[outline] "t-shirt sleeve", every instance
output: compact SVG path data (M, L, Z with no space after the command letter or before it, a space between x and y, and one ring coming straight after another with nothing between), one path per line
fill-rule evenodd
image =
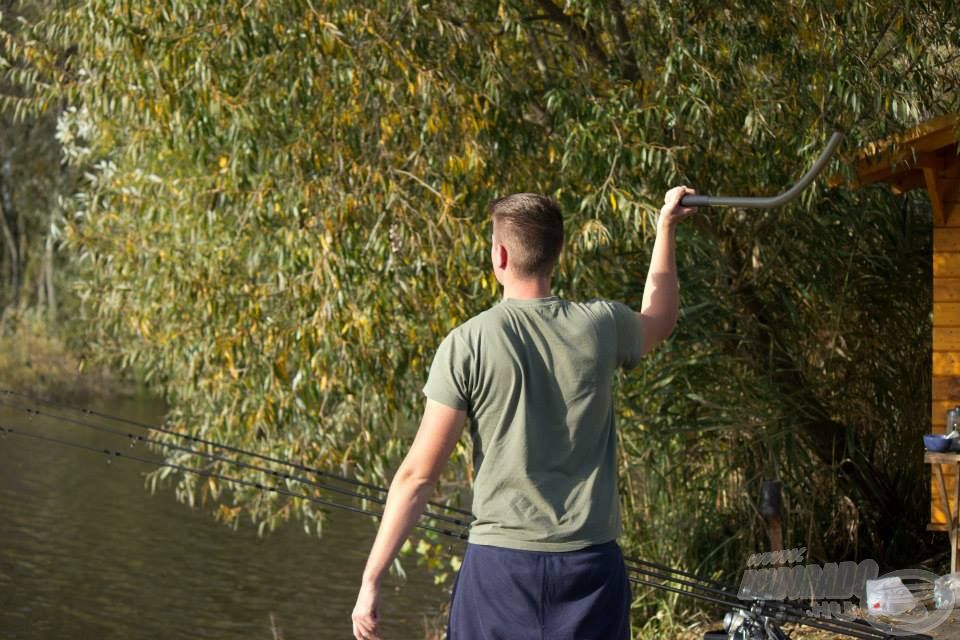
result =
M614 318L616 334L617 352L617 364L626 369L632 369L638 364L642 356L642 324L639 314L623 303L612 301L608 304Z
M470 365L470 352L463 341L450 332L441 343L434 357L423 392L430 399L455 409L462 410L468 410L470 399L468 374Z

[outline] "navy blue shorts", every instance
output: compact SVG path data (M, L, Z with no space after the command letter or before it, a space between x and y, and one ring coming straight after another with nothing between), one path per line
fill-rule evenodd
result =
M629 640L630 631L629 612L632 598L623 557L617 542L613 541L570 552L546 552L517 550L474 544L468 545L454 584L447 640Z

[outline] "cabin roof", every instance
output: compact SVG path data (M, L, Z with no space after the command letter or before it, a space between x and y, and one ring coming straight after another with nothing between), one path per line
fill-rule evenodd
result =
M951 215L960 215L955 205L960 199L960 157L958 153L958 130L960 126L960 114L948 114L925 121L910 129L876 142L871 142L856 153L852 161L856 174L856 180L850 185L854 188L876 183L887 183L895 193L901 193L917 188L926 188L930 197L934 218L934 226L944 226Z

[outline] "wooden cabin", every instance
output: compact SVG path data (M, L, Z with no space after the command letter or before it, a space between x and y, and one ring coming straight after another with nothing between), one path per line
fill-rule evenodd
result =
M929 120L897 136L869 145L856 155L857 184L887 183L895 194L915 189L925 189L929 196L933 214L933 330L931 428L928 432L944 434L946 430L946 411L960 404L960 158L958 154L958 131L960 119L956 113ZM931 474L931 517L927 529L948 532L948 519L943 507L940 482L936 472ZM940 464L947 499L952 512L956 515L958 463ZM917 450L921 456L922 447L918 437ZM958 541L951 540L955 548Z

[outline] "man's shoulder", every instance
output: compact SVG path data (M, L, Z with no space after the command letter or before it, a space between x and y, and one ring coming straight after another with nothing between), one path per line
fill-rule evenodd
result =
M497 304L473 316L456 327L451 333L455 332L466 334L494 326L494 327L510 322L510 313L511 307L501 304ZM626 306L621 303L610 299L596 297L579 301L563 298L556 300L556 304L569 309L577 309L595 316L605 317L610 315L616 306Z
M623 304L613 300L602 298L591 298L574 304L579 307L592 316L598 321L602 322L612 318L616 311L616 306Z
M495 306L477 314L461 322L448 331L443 340L458 340L470 342L472 338L494 319L493 313Z
M448 335L454 338L464 340L468 342L477 338L484 332L501 325L505 317L498 305L494 305L462 322L450 331Z
M462 340L469 343L474 343L486 333L493 331L498 331L510 325L513 321L509 307L497 304L471 317L458 325L448 333L448 338ZM565 299L561 299L557 302L569 310L575 309L589 316L596 322L603 322L612 318L618 305L626 307L621 303L605 298L591 298L580 301Z

